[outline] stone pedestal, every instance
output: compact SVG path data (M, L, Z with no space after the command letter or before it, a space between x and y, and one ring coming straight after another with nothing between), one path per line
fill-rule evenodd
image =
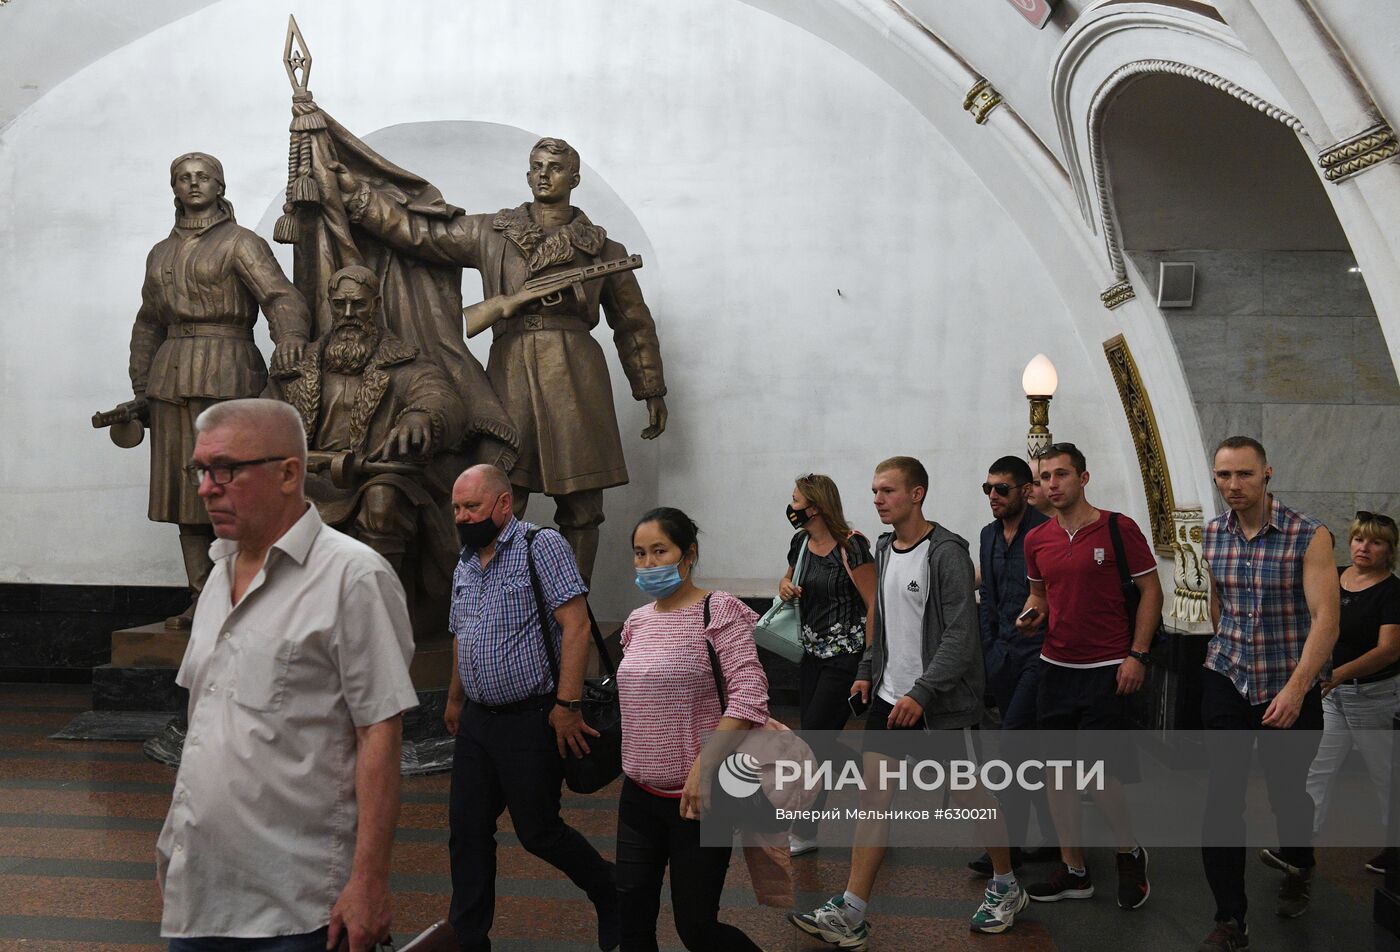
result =
M93 668L93 706L95 711L178 711L182 707L174 679L188 643L188 631L167 630L161 622L138 627L118 630L112 633L111 663Z

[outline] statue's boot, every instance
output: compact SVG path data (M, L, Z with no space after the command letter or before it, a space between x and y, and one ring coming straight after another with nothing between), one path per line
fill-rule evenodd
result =
M579 570L585 584L591 586L591 575L599 544L600 530L596 528L561 527L558 532L568 541L574 552Z
M192 596L190 605L184 612L166 619L164 626L167 630L181 630L188 631L191 627L198 598L212 569L212 562L209 557L209 547L216 538L211 525L182 525L180 527L180 543L187 576Z

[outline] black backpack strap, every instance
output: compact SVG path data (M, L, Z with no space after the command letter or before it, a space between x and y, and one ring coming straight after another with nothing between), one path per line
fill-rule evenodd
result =
M540 527L535 526L526 530L525 535L527 565L537 610L544 648L556 691L559 683L559 661L551 635L550 615L533 558L533 540L540 531Z
M542 531L542 527L535 526L525 530L526 559L537 610L547 660L557 693L560 673L559 661L551 635L552 615L548 610L542 587L533 558L533 539ZM592 638L600 657L601 664L609 680L615 678L615 667L606 649L599 626L586 599L585 601Z
M1123 591L1125 606L1128 616L1130 638L1136 624L1136 610L1137 588L1131 577L1127 563L1125 549L1118 523L1118 513L1110 513L1108 520L1108 527L1121 587Z
M705 632L704 636L709 660L722 713L727 707L727 694L724 687L722 668L715 648L708 634L711 617L710 599L713 593L707 593L704 598L703 607L703 625Z

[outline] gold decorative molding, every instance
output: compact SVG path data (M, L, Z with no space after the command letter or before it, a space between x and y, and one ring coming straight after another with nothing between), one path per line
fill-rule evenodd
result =
M1001 95L992 87L988 80L984 78L978 80L971 88L966 95L963 104L963 108L972 114L977 124L983 124L987 121L990 114L1003 100Z
M1123 280L1113 285L1101 292L1100 297L1104 307L1111 310L1135 298L1135 291L1129 281Z
M1203 553L1204 518L1201 507L1172 509L1173 551L1175 556L1174 595L1170 611L1171 616L1187 629L1206 631L1210 624L1209 601L1209 578Z
M1400 141L1390 126L1383 122L1363 132L1331 146L1319 153L1319 164L1329 182L1340 182L1400 154Z
M1163 552L1175 552L1173 514L1176 507L1159 431L1149 397L1124 337L1120 334L1104 343L1103 347L1122 403L1136 451L1147 499L1153 546Z

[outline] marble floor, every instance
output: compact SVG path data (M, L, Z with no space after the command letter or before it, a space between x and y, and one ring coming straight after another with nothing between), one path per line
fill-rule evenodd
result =
M69 685L0 685L0 952L154 952L163 948L158 937L159 902L151 873L155 839L167 808L174 772L143 757L136 742L59 741L48 738L90 705L89 689ZM872 950L1002 950L1097 952L1122 949L1192 950L1209 926L1209 898L1195 850L1152 851L1152 898L1144 908L1131 913L1117 909L1107 891L1093 900L1032 907L1009 934L973 937L965 924L980 898L980 884L962 869L967 856L947 850L897 850L881 876L871 908ZM1252 950L1400 952L1400 941L1372 924L1371 897L1380 878L1362 871L1365 850L1324 851L1312 910L1299 921L1278 921L1269 910L1276 875L1260 867L1250 869ZM503 819L494 948L506 952L537 950L579 952L594 949L592 907L558 872L520 848ZM407 779L403 812L394 852L395 930L402 939L445 915L450 892L446 847L446 776ZM756 906L742 861L731 866L723 917L741 927L769 952L800 952L827 948L787 926L778 910ZM609 857L613 849L616 788L591 796L566 796L566 817ZM848 856L842 851L828 850L797 860L799 903L814 907L843 884ZM659 932L664 950L681 949L665 908ZM1091 853L1091 865L1111 871L1112 857Z

